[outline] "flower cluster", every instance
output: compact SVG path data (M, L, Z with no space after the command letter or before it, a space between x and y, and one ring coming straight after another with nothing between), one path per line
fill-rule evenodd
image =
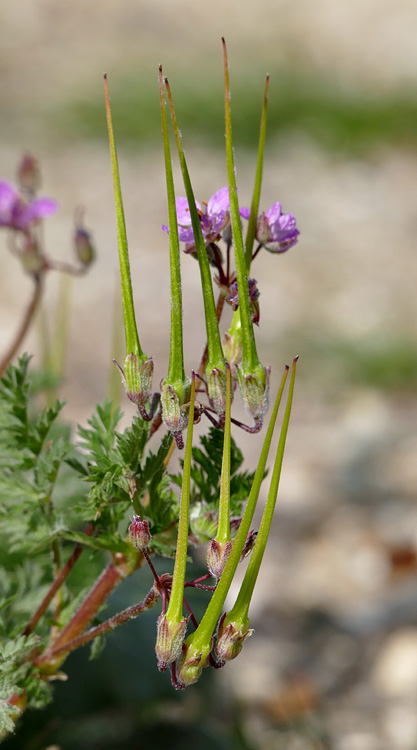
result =
M200 203L193 199L193 210L190 209L190 203L187 197L176 197L175 202L176 221L171 234L169 226L163 224L162 229L172 237L174 232L178 239L185 244L185 252L197 256L201 266L205 257L198 256L197 247L199 240L203 243L204 252L210 264L218 270L214 280L220 288L221 297L235 312L239 310L239 283L230 264L230 252L233 242L229 186L223 186L208 201ZM241 389L244 405L255 421L255 428L242 426L250 431L257 431L261 427L268 400L268 371L252 372L253 366L239 379L238 367L245 355L242 343L242 326L247 328L248 322L238 313L223 340L223 352L227 361L233 366L233 377ZM255 238L258 244L251 256L251 262L255 259L262 247L273 253L282 253L297 243L299 234L294 215L290 213L283 213L281 203L276 201L268 210L256 217ZM221 365L206 371L208 397L210 405L222 420L224 412L224 393L225 381ZM244 295L248 300L252 323L259 325L260 315L259 298L260 294L256 280L247 278ZM247 207L239 207L239 226L242 219L249 220L251 213ZM192 216L194 206L198 224L193 226ZM225 243L226 260L219 244L221 240ZM183 430L187 422L183 419L176 432ZM251 358L250 352L246 351L246 359ZM199 237L194 236L197 225ZM253 339L249 347L254 351ZM252 337L249 330L246 339ZM168 421L163 417L168 427Z
M15 185L7 181L0 181L0 226L6 227L17 232L28 232L31 226L35 225L40 220L53 214L57 209L57 202L53 199L45 197L31 199L26 201Z
M282 207L280 202L276 202L265 212L258 217L256 234L256 238L260 245L269 251L275 253L280 253L284 252L295 245L298 241L299 231L296 226L296 220L293 214L289 213L282 213ZM250 212L248 208L241 208L241 215L248 220Z
M282 207L280 202L276 202L265 212L261 213L257 220L256 239L261 246L272 252L282 253L295 245L298 241L299 231L296 226L296 219L292 213L282 213ZM227 242L231 240L230 232L226 232L230 224L230 209L229 188L225 186L214 193L208 202L195 202L198 213L203 236L207 245L219 240L223 234ZM188 201L185 197L178 197L175 202L176 206L179 239L186 244L185 253L195 253L195 241ZM245 219L249 219L250 211L247 207L240 207L240 216ZM162 225L163 230L169 234L169 226Z
M55 213L58 206L56 199L45 197L38 197L37 192L40 182L40 171L37 159L27 152L22 158L17 169L18 186L6 180L0 181L0 226L8 232L8 245L11 251L20 261L24 272L30 276L34 282L33 295L14 340L5 355L0 361L0 376L4 373L7 366L18 350L29 328L41 301L43 288L43 278L48 271L55 270L74 275L83 275L93 262L95 253L90 233L83 226L83 213L81 209L76 210L73 245L76 263L56 260L47 255L44 246L44 235L41 229L41 222Z
M93 261L95 254L90 232L85 229L82 221L83 213L79 208L76 212L73 242L77 265L53 260L46 255L39 227L42 220L53 215L58 207L57 201L49 197L37 197L37 192L40 182L40 173L38 161L33 155L25 152L17 168L18 186L6 180L0 181L0 226L10 231L10 246L15 255L21 259L24 270L38 280L45 271L53 269L77 275L83 274Z
M223 232L230 223L229 205L230 207L229 190L226 186L217 191L208 201L201 204L196 200L195 203L199 217L201 229L204 239L207 244L219 240ZM186 253L195 252L195 240L192 225L191 215L188 200L184 197L177 197L175 202L177 217L179 239L186 244ZM169 234L169 227L163 224L162 229Z

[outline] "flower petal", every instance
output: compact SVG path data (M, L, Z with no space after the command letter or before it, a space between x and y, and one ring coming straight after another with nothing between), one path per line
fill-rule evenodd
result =
M185 197L178 197L175 202L176 206L177 218L178 224L184 227L188 227L192 225L188 201ZM196 200L196 206L198 211L202 211L200 204Z
M26 228L31 223L39 219L52 215L57 210L58 202L50 198L38 198L27 204L19 214L18 221L19 227Z
M185 227L179 226L178 229L179 238L181 242L188 243L193 243L194 245L194 235L192 227Z
M177 218L178 223L183 226L191 226L191 217L190 213L189 206L187 199L183 197L178 197L175 201L176 208Z
M282 207L280 202L275 202L265 213L265 215L268 220L270 227L279 220L282 211Z
M228 186L225 186L217 191L209 200L207 206L207 214L210 216L215 216L219 214L223 214L229 210L230 203Z
M7 181L0 181L0 225L5 226L9 225L13 209L16 203L19 199L19 193L13 184Z

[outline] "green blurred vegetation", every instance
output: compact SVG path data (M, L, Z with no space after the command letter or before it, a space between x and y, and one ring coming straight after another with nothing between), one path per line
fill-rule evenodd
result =
M341 87L335 79L324 80L299 70L295 72L276 70L272 71L268 112L268 138L291 131L313 139L326 148L366 156L371 148L384 144L399 146L417 145L417 98L411 90L375 94L359 89L351 90ZM110 81L113 114L118 141L140 148L160 141L158 90L154 78L130 72L113 76ZM203 81L200 77L172 79L174 99L180 124L185 129L188 141L195 140L223 148L224 144L224 121L222 82L211 77ZM83 95L75 94L56 110L52 109L48 114L49 124L64 138L89 139L107 139L102 92L99 86L94 85L94 89L85 91ZM262 74L240 72L235 81L232 77L232 106L235 144L251 148L257 147L263 91Z
M308 377L314 374L321 380L328 377L340 387L341 383L349 385L373 388L388 392L415 392L417 380L417 349L414 342L400 338L378 336L373 338L357 341L329 338L306 341L303 351L303 356L309 362ZM323 362L326 362L326 369L323 373Z

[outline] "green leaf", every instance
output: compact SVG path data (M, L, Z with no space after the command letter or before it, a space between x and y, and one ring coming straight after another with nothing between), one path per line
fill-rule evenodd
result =
M71 531L64 531L61 535L63 538L73 542L78 543L97 550L106 550L114 552L120 552L124 554L131 554L131 547L120 535L111 533L101 532L100 536L96 537L92 537L81 532Z
M91 643L89 661L92 661L98 658L101 654L105 646L106 642L106 637L103 635L98 635Z
M4 700L0 700L0 737L4 734L14 731L15 727L15 720L20 712L18 708L7 703L7 699L2 699ZM9 698L10 696L14 693L9 693Z
M103 403L96 406L96 413L87 421L91 428L79 427L79 434L82 439L81 443L85 449L90 453L95 460L98 460L107 454L113 447L115 440L115 430L122 416L122 411L118 408L114 410L112 402L106 399Z
M121 434L116 432L116 437L117 447L124 464L136 471L137 469L148 439L149 424L142 419L135 417L130 427Z

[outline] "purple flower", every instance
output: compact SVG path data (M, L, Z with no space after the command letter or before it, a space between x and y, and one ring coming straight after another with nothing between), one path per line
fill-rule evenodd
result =
M43 197L26 202L21 196L18 190L13 184L6 181L0 181L0 226L5 226L17 231L21 231L25 232L29 226L37 221L54 213L57 208L57 202L52 199Z
M201 227L204 239L207 244L216 240L229 223L230 219L229 214L229 207L230 203L228 187L226 186L216 192L208 201L201 204L196 201L196 206L199 214ZM179 235L179 240L192 247L195 243L189 206L187 199L179 196L176 200L176 207ZM163 224L162 229L168 233L170 229Z
M289 213L282 213L282 207L280 202L276 202L265 212L258 217L256 236L258 242L271 252L278 253L284 252L294 245L298 240L299 231L296 227L296 220L293 214ZM241 209L241 215L245 218L249 218L249 209Z

